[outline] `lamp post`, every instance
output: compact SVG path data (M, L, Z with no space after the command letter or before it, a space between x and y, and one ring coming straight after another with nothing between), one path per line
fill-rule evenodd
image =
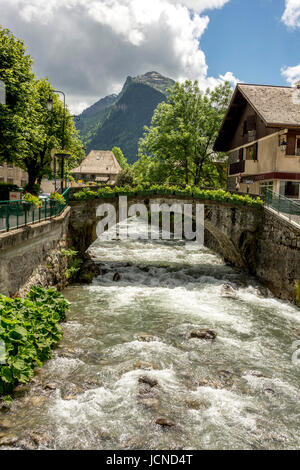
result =
M54 155L54 163L55 185L55 191L56 189L56 157L60 157L61 159L61 193L63 193L64 170L64 162L65 158L70 156L70 154L62 153L58 153ZM62 136L62 142L61 144L63 152L65 149L65 133L66 111L66 103L65 94L63 91L57 90L53 90L53 92L62 94L63 96L64 102L63 113ZM53 100L51 96L52 95L50 95L47 101L46 106L47 109L50 113L53 109ZM80 121L80 116L74 115L70 116L73 117L76 121Z

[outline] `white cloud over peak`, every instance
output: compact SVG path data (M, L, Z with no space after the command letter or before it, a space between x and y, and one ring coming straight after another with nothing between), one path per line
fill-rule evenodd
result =
M290 28L300 28L300 0L285 0L285 10L282 17L282 21Z
M294 86L300 79L300 63L299 65L291 67L286 67L281 69L281 72L284 77L288 83L292 86Z
M204 11L223 7L230 0L63 0L4 0L0 0L1 23L24 40L35 60L35 71L40 76L48 75L51 82L68 93L68 101L72 103L74 112L79 112L81 108L114 91L118 90L128 74L134 76L153 70L175 79L198 79L201 88L212 87L228 79L235 84L237 80L230 71L218 77L209 77L205 54L200 47L200 40L209 24L209 18Z

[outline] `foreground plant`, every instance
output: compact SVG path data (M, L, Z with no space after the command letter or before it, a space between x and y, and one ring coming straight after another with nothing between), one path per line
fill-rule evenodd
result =
M43 362L51 358L51 349L59 342L63 335L61 327L59 323L65 320L69 304L62 295L54 287L47 290L40 287L32 287L25 299L16 298L14 299L0 295L0 337L5 347L5 357L4 364L0 365L0 395L8 394L12 392L15 386L19 383L27 383L33 375L35 366L41 366Z

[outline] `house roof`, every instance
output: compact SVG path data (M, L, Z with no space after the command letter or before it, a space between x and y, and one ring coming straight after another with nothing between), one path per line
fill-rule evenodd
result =
M300 89L293 87L286 87L258 85L253 85L239 84L238 86L241 92L261 117L268 127L279 127L300 126Z
M232 138L246 103L248 102L264 122L267 127L275 128L276 127L281 128L300 127L300 90L295 87L274 86L245 84L238 84L234 93L217 139L214 146L214 150L219 151L226 151L230 138Z
M92 150L82 162L79 166L71 171L72 174L85 174L106 175L113 174L117 175L121 170L121 168L114 155L112 151Z

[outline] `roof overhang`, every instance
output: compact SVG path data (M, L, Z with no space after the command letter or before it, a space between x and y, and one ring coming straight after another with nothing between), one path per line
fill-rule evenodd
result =
M233 136L240 119L240 117L247 103L247 101L244 95L241 91L238 84L233 95L226 114L224 118L217 138L214 145L213 150L217 152L225 152L229 150L229 145L230 141Z

